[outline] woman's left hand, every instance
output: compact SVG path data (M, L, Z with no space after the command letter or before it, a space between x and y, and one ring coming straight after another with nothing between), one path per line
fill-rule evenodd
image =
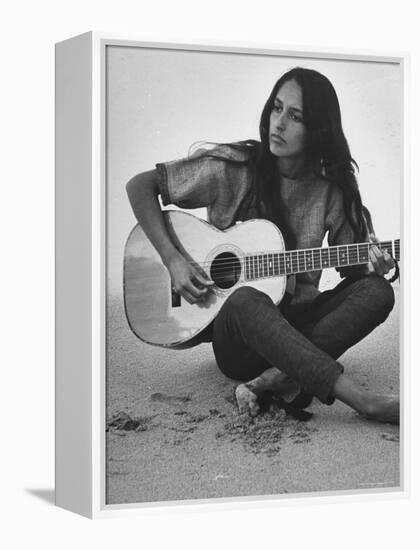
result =
M375 274L380 276L384 276L391 270L395 267L394 261L390 254L385 250L380 249L379 247L374 244L369 248L369 262L367 265L367 269L369 274ZM379 243L380 241L375 235L371 234L370 237L371 243Z

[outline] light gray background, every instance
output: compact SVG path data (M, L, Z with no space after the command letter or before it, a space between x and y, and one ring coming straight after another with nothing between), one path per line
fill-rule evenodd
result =
M154 168L155 163L186 156L191 145L198 141L226 142L250 138L258 139L259 118L264 104L276 80L286 71L296 65L318 70L328 77L336 89L341 105L343 125L352 153L360 168L359 181L363 199L372 214L377 235L384 240L399 237L402 139L402 81L400 65L387 63L333 60L154 49L108 46L107 127L108 268L108 289L113 294L121 294L123 250L128 233L136 222L125 193L125 184L134 174ZM205 210L199 210L196 214L205 217ZM334 272L327 272L324 277L331 278Z

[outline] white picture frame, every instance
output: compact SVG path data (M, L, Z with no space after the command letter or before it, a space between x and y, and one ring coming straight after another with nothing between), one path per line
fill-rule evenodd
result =
M221 53L301 59L347 61L366 63L390 64L399 67L402 98L401 115L401 151L398 155L399 163L401 209L405 212L408 199L407 168L407 82L408 56L404 54L354 53L347 51L310 51L303 48L262 45L258 48L244 44L193 44L148 42L107 34L92 32L56 44L56 505L91 518L125 514L156 505L164 506L175 502L132 502L109 504L106 497L106 373L107 227L107 98L107 51L111 48L126 48L165 51ZM405 295L405 274L401 271L401 317L404 321L400 355L400 375L403 410L401 427L400 464L400 483L387 491L389 498L402 497L407 491L408 462L406 421L408 366L404 352L408 337ZM208 504L216 502L220 505L237 506L250 501L286 501L291 498L304 496L308 499L335 498L345 495L358 499L371 498L385 491L380 487L370 487L364 490L335 492L322 491L284 495L234 497L225 499L179 500L177 504ZM407 238L407 217L402 216L399 225L404 251Z

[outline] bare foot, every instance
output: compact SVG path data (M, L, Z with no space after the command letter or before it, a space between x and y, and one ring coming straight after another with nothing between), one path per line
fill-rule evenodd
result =
M367 419L385 423L399 424L400 406L399 398L397 396L371 395L368 402L361 413Z
M399 413L400 405L398 396L380 395L364 390L344 374L341 374L337 379L333 389L333 393L336 398L350 406L361 415L370 420L387 423L399 424Z
M241 384L237 386L235 391L235 395L240 414L248 414L252 417L257 416L260 411L260 408L257 395L248 388L246 384Z
M299 393L300 389L299 383L293 380L284 373L280 371L275 367L271 367L263 372L261 375L247 383L247 387L258 396L262 395L264 392L269 391L273 394L288 399L295 397Z

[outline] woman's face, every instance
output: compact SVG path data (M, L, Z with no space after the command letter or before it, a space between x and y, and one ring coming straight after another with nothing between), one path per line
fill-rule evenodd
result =
M280 87L274 100L274 105L270 116L269 135L269 145L271 153L277 157L284 158L302 157L304 153L307 132L303 120L303 113L302 90L295 80L289 80Z

